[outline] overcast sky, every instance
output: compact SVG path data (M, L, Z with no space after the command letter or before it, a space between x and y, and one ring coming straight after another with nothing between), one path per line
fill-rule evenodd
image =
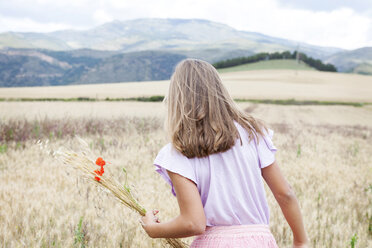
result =
M38 0L0 0L0 32L13 31L36 32L46 32L64 29L87 29L114 20L124 20L155 17L160 18L192 18L205 19L227 24L236 29L257 32L277 37L305 42L316 45L339 47L349 49L353 49L365 46L372 46L372 0L243 0L149 0Z

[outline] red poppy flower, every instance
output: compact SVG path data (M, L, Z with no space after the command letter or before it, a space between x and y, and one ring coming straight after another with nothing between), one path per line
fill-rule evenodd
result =
M101 158L103 157L99 157L98 159L97 157L96 164L100 166L103 166L107 163Z
M97 157L96 164L96 165L100 166L100 170L96 169L98 170L94 170L94 171L98 176L102 176L104 172L104 167L103 167L106 163L100 156L98 159ZM100 178L96 176L95 175L95 180L99 181L102 179Z

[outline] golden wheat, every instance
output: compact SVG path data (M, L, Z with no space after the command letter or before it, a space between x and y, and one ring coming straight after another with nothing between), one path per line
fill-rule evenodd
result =
M271 128L275 131L274 142L278 148L277 157L278 163L297 194L312 247L349 247L351 238L357 236L357 247L372 247L372 164L371 160L372 142L372 114L368 108L340 107L297 107L258 105L253 109L253 113L260 112L260 117L268 121ZM48 156L35 144L35 140L27 140L20 146L11 142L7 143L8 149L0 153L0 244L4 247L67 247L80 246L81 242L88 247L162 247L162 241L149 239L138 223L138 214L123 207L117 200L96 186L86 182ZM169 187L154 171L152 163L158 151L167 142L161 126L162 120L158 119L143 119L143 124L154 128L138 128L139 122L126 122L126 128L111 129L101 135L82 135L94 153L110 159L112 177L119 182L125 182L125 176L122 172L123 166L128 170L128 182L135 182L134 193L147 209L159 208L161 221L165 221L177 215L179 210L176 199L172 195ZM280 247L289 247L291 243L291 231L269 189L267 193L271 214L270 227ZM79 150L79 144L69 138L51 139L50 144L56 147L65 146L75 150ZM327 113L330 118L337 116L337 109L345 110L346 117L327 121ZM269 117L275 112L280 112L284 115L279 118ZM310 116L318 111L322 113L318 120ZM356 125L359 120L364 120L363 125ZM187 244L193 239L183 239Z
M140 205L131 192L132 190L127 183L127 177L124 185L119 184L108 172L98 175L96 173L97 165L92 159L93 155L88 145L84 140L77 136L75 137L79 142L80 146L78 151L71 150L65 147L59 147L57 151L48 145L49 139L44 142L40 141L37 142L42 150L46 151L46 154L52 155L54 157L64 165L72 167L78 171L77 177L79 174L97 185L102 187L107 190L121 202L125 206L143 216L145 216L146 212L145 208ZM167 238L164 242L171 247L178 248L188 247L183 242L178 239ZM123 172L127 173L124 167Z

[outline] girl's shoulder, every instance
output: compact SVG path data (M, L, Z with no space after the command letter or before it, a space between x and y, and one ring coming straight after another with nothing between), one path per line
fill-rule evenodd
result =
M272 129L268 128L264 128L261 130L263 134L264 135L260 135L256 132L257 136L253 136L253 139L251 139L250 140L248 131L238 123L236 121L235 124L242 140L243 145L245 144L249 144L252 148L256 150L260 167L261 169L272 164L275 160L275 154L277 150L276 146L274 144L272 139L273 139L274 132Z
M164 178L167 183L171 185L172 189L172 192L175 196L175 191L171 180L167 172L168 171L172 171L170 172L176 173L192 181L197 184L196 176L193 165L188 158L174 148L174 147L170 142L160 149L160 150L153 163L156 167L156 171Z
M176 149L174 147L172 143L168 143L162 147L158 153L156 160L167 160L172 159L172 161L177 160L182 160L186 158L187 159L183 154Z

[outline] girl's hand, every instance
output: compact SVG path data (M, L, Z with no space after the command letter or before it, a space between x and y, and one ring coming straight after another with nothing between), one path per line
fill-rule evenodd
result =
M160 223L159 218L155 215L159 213L159 210L155 210L151 211L148 211L145 216L142 217L140 221L141 224L144 229L151 238L151 234L149 233L149 229L148 227L153 224Z
M308 243L303 243L305 244L293 244L293 248L308 248L308 246L309 248Z
M301 241L299 241L295 239L293 241L293 248L308 248L309 246L309 242L307 237L306 239L305 239Z

